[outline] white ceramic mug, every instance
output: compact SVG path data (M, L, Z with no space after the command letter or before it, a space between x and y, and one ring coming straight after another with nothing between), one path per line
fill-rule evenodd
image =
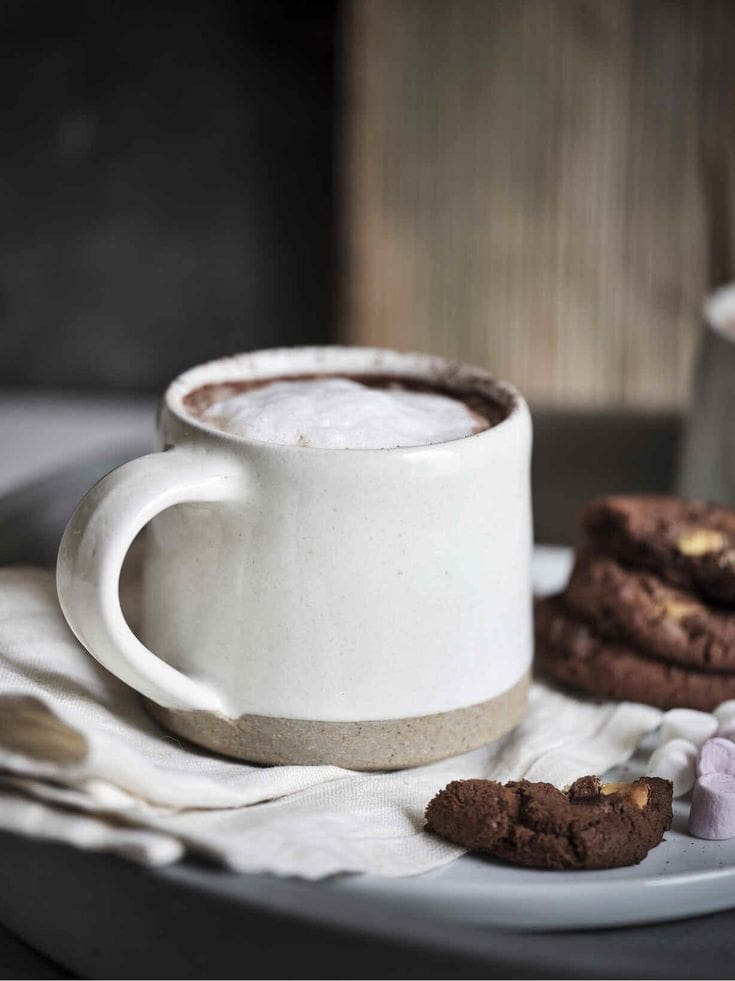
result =
M59 552L57 580L61 608L79 640L106 668L144 695L153 714L172 730L210 748L245 759L271 763L332 763L357 768L388 768L412 765L469 750L510 730L523 715L532 656L530 460L531 422L522 396L482 371L428 356L362 348L326 347L262 351L211 362L183 373L166 391L158 420L161 451L132 461L105 476L84 498L66 529ZM315 373L410 375L460 392L477 391L499 401L507 412L501 423L475 435L439 444L393 449L319 449L254 441L213 429L186 411L184 397L206 384ZM121 611L118 588L121 565L135 536L147 523L141 641L130 630Z

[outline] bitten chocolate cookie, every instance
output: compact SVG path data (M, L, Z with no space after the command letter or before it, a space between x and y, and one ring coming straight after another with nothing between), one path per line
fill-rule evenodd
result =
M596 550L612 556L625 563L652 571L671 584L697 592L702 596L715 602L735 603L735 512L715 504L672 497L649 495L603 497L590 503L583 511L582 523Z
M666 583L652 573L626 568L611 558L588 550L583 550L578 554L569 583L564 593L564 604L571 613L589 623L602 637L634 646L642 653L704 671L735 671L735 614L720 608L708 606L696 597Z
M564 793L549 784L524 781L501 784L494 781L477 779L452 782L432 799L426 810L427 827L438 834L469 849L481 851L514 864L550 869L601 869L637 864L661 841L672 820L672 784L668 781L648 776L629 784L603 784L597 777L587 776L579 779Z
M710 711L723 701L735 698L735 674L723 674L693 670L641 655L631 647L596 635L589 626L568 612L559 596L535 601L535 669L539 673L577 689L603 697L642 702L664 709L683 707Z

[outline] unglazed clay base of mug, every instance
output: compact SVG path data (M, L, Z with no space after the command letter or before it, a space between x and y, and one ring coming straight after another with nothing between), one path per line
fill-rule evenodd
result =
M470 751L496 739L513 729L524 716L530 679L528 672L509 690L487 701L451 711L417 717L378 721L326 722L247 715L232 720L214 713L171 710L145 699L146 706L151 715L167 729L200 745L225 755L261 764L292 765L314 765L329 764L355 770L388 770L416 766Z

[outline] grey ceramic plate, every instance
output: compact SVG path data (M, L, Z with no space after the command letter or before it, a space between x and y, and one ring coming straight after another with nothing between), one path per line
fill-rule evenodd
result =
M735 841L707 842L694 839L686 833L688 802L676 801L674 826L664 842L638 866L615 870L579 872L550 872L522 869L468 855L444 868L422 876L390 880L369 876L340 876L321 883L291 883L291 890L279 888L272 895L280 911L332 922L351 929L362 925L372 909L395 910L399 915L442 923L536 931L597 928L671 920L735 907ZM537 592L552 592L564 585L571 563L571 551L562 547L537 547L534 559L534 579ZM641 774L648 754L644 751L621 772L613 775L630 778ZM209 873L202 873L202 883L207 886ZM35 498L40 502L44 496L38 491Z
M248 975L268 977L558 977L641 978L730 977L735 949L734 913L724 912L683 922L664 921L735 906L734 851L731 843L697 843L684 835L681 815L667 841L637 868L599 873L542 873L515 869L468 856L443 869L415 879L390 881L350 876L317 883L258 875L241 875L190 861L159 870L146 870L112 857L0 833L0 866L3 870L0 919L19 935L76 974L88 977L240 977ZM0 499L0 562L52 562L64 522L83 492L109 468L147 448L132 444L127 451L115 447L107 459L90 458ZM537 552L536 579L547 591L556 588L566 575L570 553L562 549ZM629 923L629 929L559 932L563 923L588 927Z
M256 877L221 875L210 870L185 867L160 873L174 880L181 874L188 883L223 894L233 887L241 899L256 886L261 902L279 912L355 929L363 928L368 921L394 913L400 917L435 923L437 928L456 925L529 931L603 927L666 921L735 907L735 841L705 842L690 838L686 832L686 802L677 802L675 825L665 841L638 867L600 872L558 873L518 869L469 855L440 870L410 879L388 880L366 876L339 877L317 884ZM82 492L119 459L90 461L88 468L80 466L3 499L0 509L0 541L3 561L50 561L63 521ZM537 589L546 593L562 586L568 573L571 553L562 548L541 548L536 551L534 572ZM628 766L629 775L641 772L644 757Z

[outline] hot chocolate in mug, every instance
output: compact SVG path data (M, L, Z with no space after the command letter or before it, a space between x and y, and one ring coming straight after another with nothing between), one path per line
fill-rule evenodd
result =
M411 766L467 751L499 737L519 723L525 709L532 654L530 455L532 422L520 393L483 371L429 356L363 348L323 347L269 350L229 357L190 369L171 384L162 401L158 426L160 451L126 463L99 482L83 499L65 531L58 557L57 582L62 610L78 639L101 664L144 696L153 715L167 728L205 747L254 762L301 764L328 763L364 770ZM268 380L313 379L327 376L390 390L443 393L486 420L477 432L436 442L380 448L338 448L272 441L222 430L211 419L210 403L251 388L264 390ZM119 572L132 541L146 524L141 639L129 630L119 603Z

